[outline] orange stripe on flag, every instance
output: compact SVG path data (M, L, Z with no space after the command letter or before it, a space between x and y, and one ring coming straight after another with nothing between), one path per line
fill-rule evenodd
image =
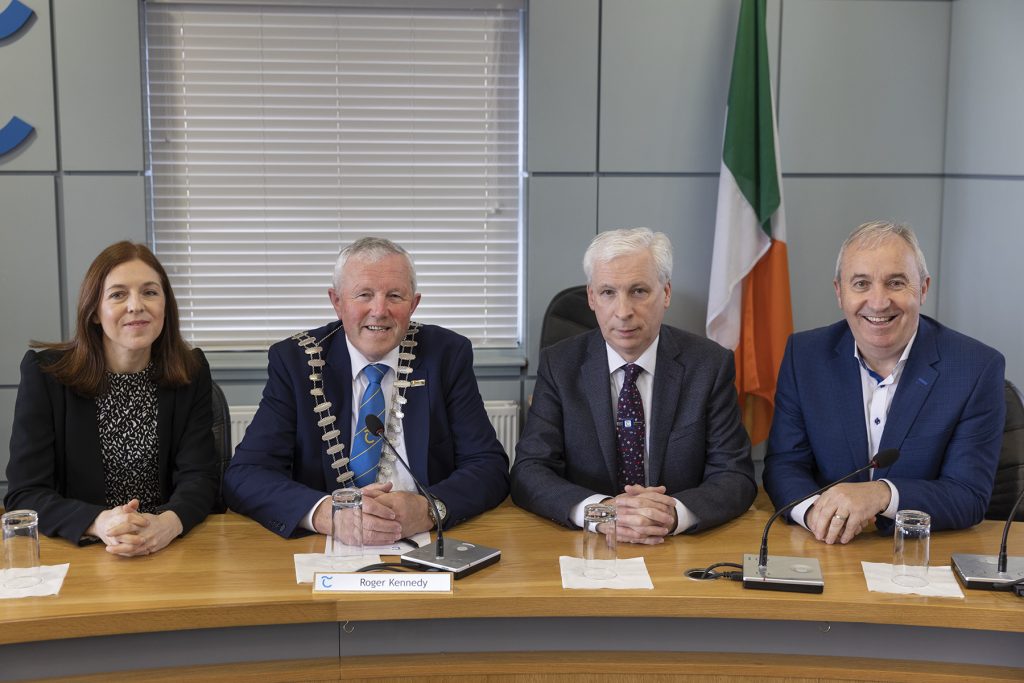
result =
M788 337L793 331L793 327L786 242L773 240L768 252L762 257L743 281L740 340L735 352L737 389L745 426L754 445L768 438L773 410L776 380Z

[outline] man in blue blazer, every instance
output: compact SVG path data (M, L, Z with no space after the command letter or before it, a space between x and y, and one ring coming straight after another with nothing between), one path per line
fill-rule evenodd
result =
M891 467L864 474L859 481L841 484L793 508L790 519L806 527L821 541L846 543L874 522L881 531L891 530L897 509L917 509L931 514L933 530L968 527L981 521L989 501L1001 443L1005 411L1003 395L1004 359L1000 353L919 313L931 281L915 235L907 225L874 221L860 226L845 240L837 260L834 289L845 320L827 327L796 334L790 337L779 374L773 422L765 462L764 485L777 509L867 464L874 453L894 447L901 455Z
M744 513L757 495L749 443L738 412L733 354L710 340L661 324L671 298L672 251L667 236L642 228L603 232L594 239L584 258L589 303L601 327L543 349L530 412L512 470L512 496L516 504L565 526L583 527L583 507L594 502L613 502L618 512L618 540L646 544L661 543L667 535L708 529Z
M487 417L472 367L472 350L468 339L440 327L410 321L419 302L412 259L404 249L388 240L365 237L340 252L329 296L340 321L296 335L270 347L268 381L258 410L225 474L224 493L228 506L287 538L305 530L331 534L331 490L359 485L363 493L363 535L367 545L385 544L430 529L434 524L426 499L417 493L412 479L378 438L365 430L365 403L386 425L387 435L417 477L437 499L445 529L499 504L508 494L508 460Z

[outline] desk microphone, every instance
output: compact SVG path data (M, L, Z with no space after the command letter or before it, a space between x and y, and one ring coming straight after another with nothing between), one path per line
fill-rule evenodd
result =
M382 439L398 461L411 477L417 489L427 500L437 527L436 541L401 555L400 560L403 565L429 570L452 572L456 581L500 560L501 550L473 544L449 538L447 554L441 519L436 503L435 497L423 486L387 437L383 423L375 414L368 414L365 420L366 430Z
M759 555L745 554L743 565L743 584L745 588L810 593L823 593L824 583L819 563L816 558L805 558L781 556L769 557L767 540L770 527L777 518L802 502L860 474L870 469L890 467L900 456L899 449L886 449L876 454L868 464L814 492L800 498L781 508L774 513L765 526L763 533Z
M967 588L993 590L1012 590L1014 585L1024 579L1024 557L1007 557L1007 544L1009 528L1024 497L1023 489L1015 503L1004 526L998 557L958 553L951 555L951 565L958 578Z

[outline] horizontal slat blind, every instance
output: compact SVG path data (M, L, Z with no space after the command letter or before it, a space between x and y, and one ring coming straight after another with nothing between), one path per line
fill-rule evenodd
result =
M413 253L423 300L414 318L447 326L469 336L477 347L512 347L519 341L520 241L520 13L516 11L379 10L218 7L161 4L146 6L149 154L152 176L152 226L156 252L171 276L187 339L207 349L260 349L291 333L321 324L334 316L325 293L339 248L364 235L389 236Z

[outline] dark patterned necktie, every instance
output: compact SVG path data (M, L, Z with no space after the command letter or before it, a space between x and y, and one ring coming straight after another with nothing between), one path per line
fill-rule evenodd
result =
M644 411L640 393L636 385L636 380L643 368L633 363L624 366L625 374L624 381L618 397L616 427L618 466L618 493L622 492L627 484L645 484L644 467L645 439L645 422Z
M385 364L370 364L365 367L363 371L368 380L358 411L356 430L352 445L350 466L355 476L354 481L355 485L361 487L377 481L377 469L382 451L383 439L367 432L365 424L366 416L372 413L383 421L385 409L385 403L382 391L381 382L388 368Z

